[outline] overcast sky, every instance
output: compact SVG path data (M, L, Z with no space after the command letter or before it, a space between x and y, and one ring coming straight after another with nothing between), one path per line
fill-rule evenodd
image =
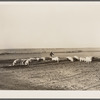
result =
M12 3L8 2L10 3L0 3L0 48L4 49L7 48L72 48L91 47L100 47L100 2L44 2L18 3Z

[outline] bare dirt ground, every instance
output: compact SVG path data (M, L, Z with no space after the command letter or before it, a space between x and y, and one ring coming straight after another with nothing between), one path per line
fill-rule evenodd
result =
M72 62L74 63L64 61L64 62L57 63L55 62L51 63L35 64L37 65L24 66L10 67L12 66L4 67L5 66L9 65L7 64L0 64L0 89L3 90L100 90L100 62L93 62L89 64L87 64L84 62Z

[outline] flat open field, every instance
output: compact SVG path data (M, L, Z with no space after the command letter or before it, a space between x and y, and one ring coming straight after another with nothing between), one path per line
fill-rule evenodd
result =
M8 65L12 64L13 60L17 58L23 58L36 57L40 57L44 56L45 57L49 56L49 51L47 52L40 52L41 50L37 53L31 52L29 50L28 54L27 52L14 52L12 49L13 53L11 52L7 54L1 54L0 57L0 89L3 90L100 90L100 62L93 62L89 64L88 64L84 62L73 62L63 61L59 63L53 62L44 62L36 63L32 65L28 66L19 66L13 67ZM58 56L62 58L68 56L75 56L75 55L80 57L91 56L99 56L100 58L100 52L96 51L91 51L93 52L87 51L75 53L70 53L63 51L65 52L55 52L55 56ZM6 50L6 53L7 52L12 50ZM1 51L3 51L5 52L4 50Z

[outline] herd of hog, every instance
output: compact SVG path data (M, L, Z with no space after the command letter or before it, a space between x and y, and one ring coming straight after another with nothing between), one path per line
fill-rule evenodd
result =
M45 61L43 62L48 61L54 61L58 63L61 61L60 57L33 57L35 58L21 59L15 59L12 64L13 66L20 65L29 65L35 62ZM72 57L68 56L69 57L66 57L62 60L73 62L78 61L82 62L91 63L93 61L100 61L100 58L98 57L91 57L93 56L89 57L80 57L76 56Z

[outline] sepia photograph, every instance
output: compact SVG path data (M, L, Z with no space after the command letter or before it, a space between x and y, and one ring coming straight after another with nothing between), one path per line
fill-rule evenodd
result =
M83 91L95 91L100 90L100 2L25 2L13 3L9 2L1 3L0 1L0 90L61 90L72 91L76 90Z

